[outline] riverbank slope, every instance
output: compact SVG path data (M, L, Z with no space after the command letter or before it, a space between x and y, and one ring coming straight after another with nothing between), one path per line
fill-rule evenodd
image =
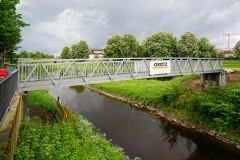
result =
M200 133L208 138L224 147L224 146L230 150L240 153L240 134L239 117L240 109L238 100L240 95L240 83L238 82L228 84L223 88L218 88L213 85L209 84L204 88L200 88L200 86L197 82L198 77L194 76L186 76L182 77L178 77L168 81L150 80L136 80L90 85L90 87L95 89L95 90L104 94L120 100L125 101L137 107L148 111L152 113L152 115L160 117L168 120L174 124L194 132ZM234 74L239 76L239 71Z

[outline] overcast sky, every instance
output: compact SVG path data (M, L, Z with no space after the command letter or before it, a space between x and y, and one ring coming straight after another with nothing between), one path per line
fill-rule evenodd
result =
M145 38L158 31L164 31L172 34L178 38L185 32L191 31L199 38L205 36L209 38L212 43L216 45L216 47L227 48L227 36L221 35L227 33L236 34L240 34L240 0L20 0L18 7L18 13L21 13L24 21L31 25L22 29L22 34L23 42L20 43L21 50L33 51L41 51L45 53L60 53L63 47L69 46L82 40L86 40L90 48L104 48L106 44L107 38L117 34L122 35L128 33L134 34L140 42ZM240 36L231 36L231 48L240 40Z

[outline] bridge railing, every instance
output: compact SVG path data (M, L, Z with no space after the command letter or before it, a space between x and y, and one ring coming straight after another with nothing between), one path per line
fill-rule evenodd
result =
M12 100L14 96L17 91L18 87L18 70L16 70L10 73L5 77L1 79L0 80L0 125L7 111Z
M72 81L78 81L79 84L86 84L104 82L109 81L129 79L136 78L147 78L165 76L171 76L189 74L211 73L216 72L220 72L223 68L223 59L217 58L106 58L102 59L56 59L50 60L20 61L18 62L19 76L19 81L22 88L26 87L30 84L41 85L56 85ZM170 73L162 75L150 75L150 61L169 61L171 70Z

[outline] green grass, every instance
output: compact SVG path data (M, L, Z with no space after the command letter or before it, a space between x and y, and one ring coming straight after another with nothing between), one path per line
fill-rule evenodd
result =
M119 160L130 159L124 153L122 148L115 146L105 139L104 135L98 133L92 124L82 117L74 113L70 113L76 126L76 129L72 123L68 120L64 122L56 122L52 125L48 124L43 124L39 118L34 118L30 120L24 120L20 129L18 141L18 146L14 154L14 159L19 160L25 159L26 160L32 160L36 159L40 160L44 160L46 159L51 160L55 159L62 160L69 159L67 160L83 159L100 160L104 159L109 160ZM40 90L38 91L28 91L28 106L40 108L49 113L53 113L55 104L52 97L45 91Z
M240 67L240 60L225 60L223 66L224 64L224 68L229 69L238 69L239 71Z
M140 102L144 104L149 104L157 106L163 106L165 103L164 97L166 94L171 92L185 80L190 78L190 76L185 76L183 77L178 77L173 79L169 81L146 80L135 80L123 81L107 83L97 84L92 84L91 86L98 89L107 91L108 92L124 97L130 98L133 100Z
M51 96L49 96L48 92L44 90L38 90L34 91L29 91L28 94L28 107L34 107L41 108L42 110L52 114L56 113L55 112L55 102L53 97Z

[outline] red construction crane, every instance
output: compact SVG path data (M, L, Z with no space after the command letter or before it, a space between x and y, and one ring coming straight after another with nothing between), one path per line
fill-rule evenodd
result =
M228 48L230 51L230 37L232 36L236 36L236 35L240 36L240 34L233 34L227 33L229 34L221 34L223 35L227 35L228 37Z

